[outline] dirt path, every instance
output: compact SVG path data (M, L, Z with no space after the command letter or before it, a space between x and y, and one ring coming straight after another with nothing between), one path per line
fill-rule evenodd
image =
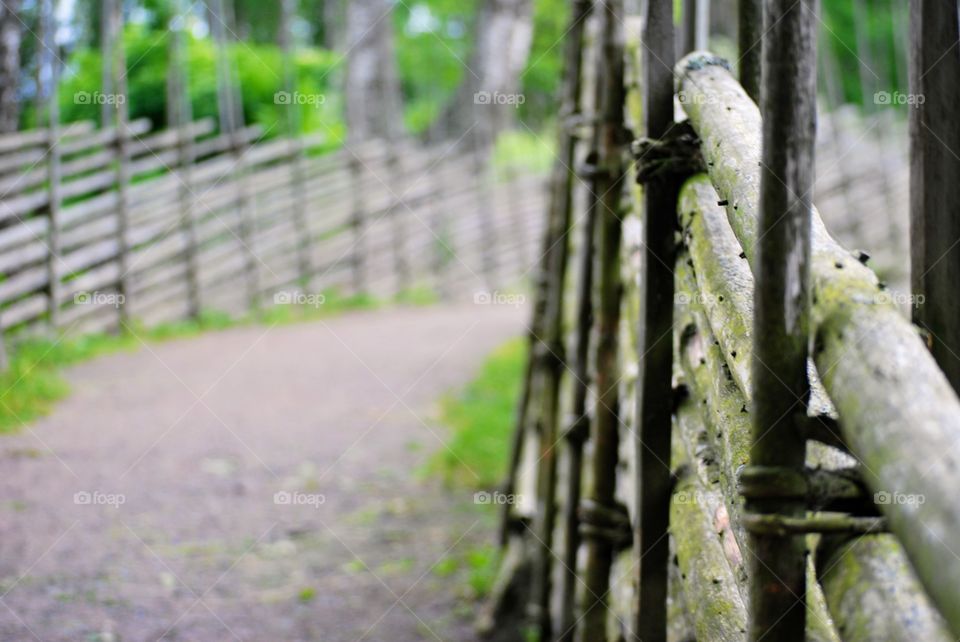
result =
M303 325L241 328L101 358L68 371L74 393L50 416L18 435L0 437L0 638L4 640L246 640L250 641L473 640L468 619L454 615L455 589L430 568L444 556L490 536L464 493L446 493L432 482L417 481L413 473L431 452L444 448L445 430L436 423L435 402L445 391L467 382L491 348L522 330L522 312L512 307L467 305L358 313Z

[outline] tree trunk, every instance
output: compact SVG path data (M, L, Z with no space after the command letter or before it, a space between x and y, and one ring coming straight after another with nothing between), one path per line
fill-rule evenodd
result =
M349 137L353 141L360 141L376 138L394 139L402 133L402 102L394 52L394 43L392 23L392 3L388 0L352 0L347 7L347 43L346 102Z
M7 0L0 4L0 133L14 132L18 129L20 109L18 97L20 66L20 47L22 36L23 24L18 14L20 7L20 0Z
M478 128L482 136L489 140L510 123L516 113L516 109L524 100L520 93L520 77L527 62L533 37L533 0L484 0L476 24L473 49L464 79L440 126L455 138L472 127Z

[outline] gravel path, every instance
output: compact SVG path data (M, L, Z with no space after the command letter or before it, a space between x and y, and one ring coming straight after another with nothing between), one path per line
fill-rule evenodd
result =
M473 640L468 614L455 615L457 583L430 569L438 560L490 538L488 519L480 520L466 492L444 492L435 482L418 480L415 471L433 451L444 448L445 428L436 424L436 399L468 381L491 348L522 330L523 312L512 307L466 305L364 312L301 325L240 328L96 359L67 371L74 391L50 416L17 435L0 437L0 640L159 640L354 641Z

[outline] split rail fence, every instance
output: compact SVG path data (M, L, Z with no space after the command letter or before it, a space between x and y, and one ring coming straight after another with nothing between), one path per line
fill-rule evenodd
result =
M0 329L10 339L39 332L82 332L112 330L133 319L149 325L193 317L209 309L238 314L267 305L278 292L316 294L332 291L388 297L415 288L432 288L449 297L512 283L526 272L535 252L529 243L539 235L543 196L542 179L534 172L514 169L498 181L484 157L450 143L426 146L410 141L370 141L320 155L321 136L261 140L262 133L256 125L225 135L208 118L179 129L153 132L145 119L124 124L119 139L116 128L96 130L87 122L62 127L53 139L47 129L0 136Z
M619 640L783 641L956 640L960 632L960 516L955 489L960 487L960 413L955 366L960 315L946 280L960 271L954 216L960 205L957 164L945 150L960 140L957 103L933 97L959 69L957 3L911 2L912 82L926 87L927 105L911 113L911 250L914 298L913 322L897 307L863 251L848 251L833 239L812 203L816 117L816 1L741 0L741 78L721 57L698 51L676 61L672 0L648 0L643 18L624 17L621 0L573 0L568 35L560 149L567 152L554 175L530 342L530 355L507 483L502 536L503 564L483 625L493 639L514 639L532 625L543 640L599 642Z

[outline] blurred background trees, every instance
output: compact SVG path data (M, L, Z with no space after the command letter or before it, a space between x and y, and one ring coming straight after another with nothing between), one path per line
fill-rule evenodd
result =
M322 103L302 104L298 127L329 135L331 147L340 144L347 132L346 120L377 135L400 131L417 136L436 131L456 136L475 124L486 132L514 128L527 133L548 129L555 110L554 98L560 74L560 48L569 2L560 0L295 0L288 33L292 40L295 89L301 93L325 96ZM906 4L895 0L853 0L822 3L821 91L833 105L851 103L870 111L880 108L872 98L877 91L905 91ZM284 34L283 3L258 0L223 0L223 18L232 66L239 81L244 122L261 124L269 137L284 133L284 106L273 101L285 72L281 47ZM169 63L169 24L175 13L174 0L122 0L131 118L148 117L157 128L167 125L165 85ZM6 0L0 7L0 130L10 131L38 125L38 45L40 0ZM62 121L99 120L99 105L74 101L75 93L101 88L102 0L56 0L57 54L63 65L59 91ZM194 117L216 116L216 49L212 38L217 0L206 0L188 5L184 20L190 100ZM735 38L736 17L729 0L712 1L713 32ZM480 92L523 95L522 103L482 110L463 109ZM724 53L723 35L711 47Z

